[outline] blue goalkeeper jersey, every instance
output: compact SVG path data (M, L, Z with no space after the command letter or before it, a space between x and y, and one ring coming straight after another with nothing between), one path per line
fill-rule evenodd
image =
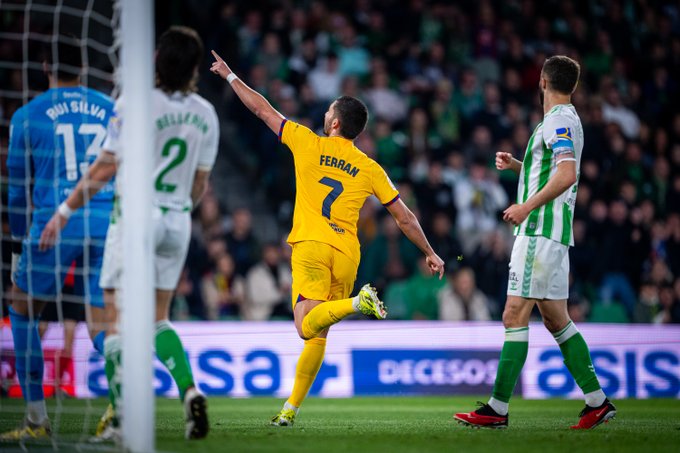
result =
M80 86L65 88L53 88L38 96L15 112L11 120L9 149L7 163L9 179L8 190L9 219L11 232L14 237L25 237L29 227L36 233L40 232L59 206L71 193L89 166L97 157L106 136L106 129L113 110L113 99L98 91ZM75 213L62 232L62 237L105 237L114 196L114 185L112 180L95 195L87 205ZM33 202L28 206L29 196Z

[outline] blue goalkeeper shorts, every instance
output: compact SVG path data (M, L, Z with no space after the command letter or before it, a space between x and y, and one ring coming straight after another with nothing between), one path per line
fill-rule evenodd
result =
M54 300L61 292L65 278L71 266L75 261L74 295L80 300L95 307L104 308L103 294L99 282L104 250L104 238L76 238L62 237L56 246L43 252L38 249L39 238L41 231L34 227L27 238L23 240L21 257L13 277L17 287L29 295L39 300Z

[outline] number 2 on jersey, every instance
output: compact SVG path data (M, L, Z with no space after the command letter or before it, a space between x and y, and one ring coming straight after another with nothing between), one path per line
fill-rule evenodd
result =
M340 181L328 177L324 177L318 182L324 185L328 186L332 188L331 192L326 196L323 202L322 207L322 215L330 220L331 218L331 208L332 204L336 201L340 194L344 191L344 187Z
M160 192L173 193L177 186L173 184L163 182L163 180L168 173L183 162L187 153L187 146L186 141L177 137L175 137L168 140L163 147L161 154L163 157L167 157L171 154L171 149L176 147L178 150L177 154L158 175L155 182L155 189Z

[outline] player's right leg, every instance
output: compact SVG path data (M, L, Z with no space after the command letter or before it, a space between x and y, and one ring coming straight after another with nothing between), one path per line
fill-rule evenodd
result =
M508 296L503 315L503 322L505 329L505 341L502 348L495 381L492 396L487 404L480 403L480 409L467 413L458 413L453 416L459 422L470 426L496 428L506 428L508 424L508 412L509 402L520 375L528 353L528 336L529 330L528 326L530 315L536 301L515 296Z
M358 295L350 298L348 294L341 299L331 300L331 281L355 282L357 265L336 249L326 244L313 241L305 241L294 244L291 259L293 278L292 293L294 306L302 302L301 308L294 311L296 328L300 337L306 340L317 337L323 331L350 315L361 313L381 319L386 318L387 312L382 301L380 301L374 288L367 284L361 289Z
M472 412L455 414L454 418L460 422L470 426L500 428L507 428L509 402L528 354L528 325L531 312L537 301L546 297L547 291L546 283L549 277L543 259L542 248L547 246L548 239L523 236L518 236L513 246L509 270L507 300L503 315L503 322L505 329L505 341L502 348L492 395L487 404L482 403L480 408Z
M55 247L43 252L39 250L37 240L32 238L39 238L41 231L37 225L33 225L28 237L22 245L22 252L16 271L12 276L15 284L12 295L12 305L9 310L16 357L16 371L27 406L26 420L21 428L0 435L0 440L18 440L50 436L50 431L43 391L44 358L38 328L40 314L45 304L37 300L51 300L55 298L65 277L65 272L74 258L83 248L59 243Z

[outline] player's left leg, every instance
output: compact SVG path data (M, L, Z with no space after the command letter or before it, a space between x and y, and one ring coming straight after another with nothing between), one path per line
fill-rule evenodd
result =
M171 374L180 391L180 399L184 404L187 417L187 423L185 435L187 439L196 439L206 437L209 427L207 416L207 400L196 388L190 364L181 340L168 318L173 291L156 289L156 327L155 340L156 354Z
M156 354L161 361L169 370L178 387L180 394L180 398L183 402L187 388L194 386L194 381L190 365L186 357L186 354L182 342L168 318L170 304L172 299L173 291L163 290L156 289L156 313L155 336Z
M569 317L567 309L567 300L545 300L537 303L545 326L552 334L559 346L564 357L564 362L567 368L584 394L586 405L580 415L580 422L572 427L574 429L591 429L616 416L616 408L607 398L600 385L594 368L588 347L583 337Z
M547 281L547 293L538 304L546 328L552 333L562 352L566 366L585 395L586 406L580 414L580 420L578 424L571 427L577 429L591 429L616 416L616 410L602 390L596 375L588 347L582 336L568 316L567 303L569 288L569 260L568 249L560 244L550 243L550 251L548 255L552 260L546 268L550 270L551 274Z
M16 358L15 363L16 372L26 404L26 415L23 425L17 429L0 434L0 441L17 441L25 439L45 437L50 436L50 430L43 390L44 360L38 328L40 314L46 302L34 300L18 287L14 286L12 290L12 304L9 309L9 314Z
M196 388L190 364L182 342L169 320L170 304L181 274L189 247L191 228L191 218L189 213L172 211L163 213L159 210L155 214L155 255L154 260L156 296L156 324L155 341L156 353L161 362L166 366L178 387L185 412L186 422L185 438L190 439L197 439L205 437L209 430L207 411L207 401L204 395Z
M294 267L293 276L293 288L295 324L299 334L305 340L304 347L297 364L294 385L290 398L286 401L281 411L272 419L271 424L275 426L292 426L300 407L310 390L321 367L324 357L329 326L349 315L357 312L348 297L354 285L357 270L357 266L343 254L329 246L320 248L321 253L311 257L300 256L300 250L297 243L294 251L295 257L292 261ZM303 290L308 294L320 297L325 294L329 295L330 300L325 302L314 300L299 300ZM311 325L315 331L310 332ZM311 338L304 336L314 334Z

